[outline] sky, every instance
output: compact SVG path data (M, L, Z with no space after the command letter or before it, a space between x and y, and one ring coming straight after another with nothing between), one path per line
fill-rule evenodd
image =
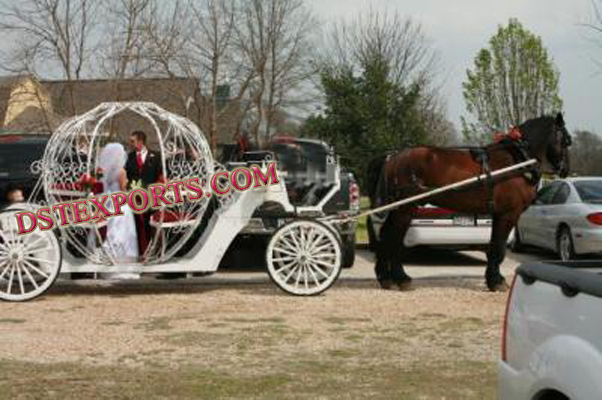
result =
M598 35L601 48L594 42L595 35L582 24L593 21L593 9L592 0L309 0L309 4L320 18L324 19L326 27L328 21L344 18L352 18L371 7L376 10L396 11L405 16L410 16L421 23L425 33L440 56L444 92L448 106L448 117L459 127L460 116L466 115L462 93L462 83L466 76L466 69L471 68L477 51L486 46L490 37L496 33L498 25L507 23L510 18L518 18L522 25L541 38L560 73L560 95L564 102L565 120L570 130L587 129L602 133L602 34Z

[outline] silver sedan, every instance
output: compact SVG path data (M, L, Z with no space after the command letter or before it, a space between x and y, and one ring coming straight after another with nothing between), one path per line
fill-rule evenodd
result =
M557 253L562 260L574 259L576 255L595 254L599 258L602 254L602 177L580 177L554 181L540 190L533 204L523 213L518 222L511 245L513 251L520 251L525 244L551 250Z

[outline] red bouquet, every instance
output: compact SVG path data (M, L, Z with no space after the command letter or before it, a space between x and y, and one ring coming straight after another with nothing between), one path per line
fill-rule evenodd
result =
M88 192L98 193L102 192L102 184L100 181L103 176L103 172L101 168L97 168L94 172L90 173L84 173L81 178L77 181L76 185L78 189Z

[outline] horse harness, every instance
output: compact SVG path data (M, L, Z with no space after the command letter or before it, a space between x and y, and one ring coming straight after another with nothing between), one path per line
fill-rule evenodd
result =
M510 154L516 164L529 160L531 157L529 154L529 143L517 127L513 127L508 133L494 133L495 145L507 150ZM491 168L489 164L490 158L487 147L476 147L469 149L472 156L475 161L481 164L481 174L487 176L482 180L487 198L487 205L490 215L495 211L494 191L495 182L491 174ZM539 166L534 166L523 173L523 176L530 185L536 186L541 178L541 172Z
M494 148L501 148L507 150L516 164L532 159L529 153L529 143L517 127L513 127L508 133L497 133L494 135L495 141ZM494 191L495 183L490 164L490 156L491 146L486 147L456 147L459 149L465 149L469 151L474 160L481 165L481 175L485 175L485 179L479 179L479 184L483 184L487 200L487 207L490 214L493 215L495 208ZM402 196L414 194L415 191L426 191L433 188L424 187L424 185L416 175L414 171L410 171L410 178L411 184L407 186L400 192L399 189L393 193L388 186L385 171L385 166L391 157L399 153L399 151L387 152L381 172L378 179L377 189L385 203L398 198ZM533 186L537 186L542 174L539 166L533 166L524 172L523 176L528 183ZM386 212L379 216L384 219Z

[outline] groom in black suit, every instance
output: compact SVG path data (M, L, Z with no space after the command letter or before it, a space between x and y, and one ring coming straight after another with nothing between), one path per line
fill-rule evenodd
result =
M159 182L163 179L160 155L154 151L150 151L146 146L147 137L144 131L133 131L130 136L130 145L134 150L129 153L125 167L127 178L130 184L135 181L139 181L142 187L146 189L150 185ZM136 227L138 238L140 256L142 256L146 250L151 236L151 228L150 224L151 212L150 210L144 213L136 215Z

